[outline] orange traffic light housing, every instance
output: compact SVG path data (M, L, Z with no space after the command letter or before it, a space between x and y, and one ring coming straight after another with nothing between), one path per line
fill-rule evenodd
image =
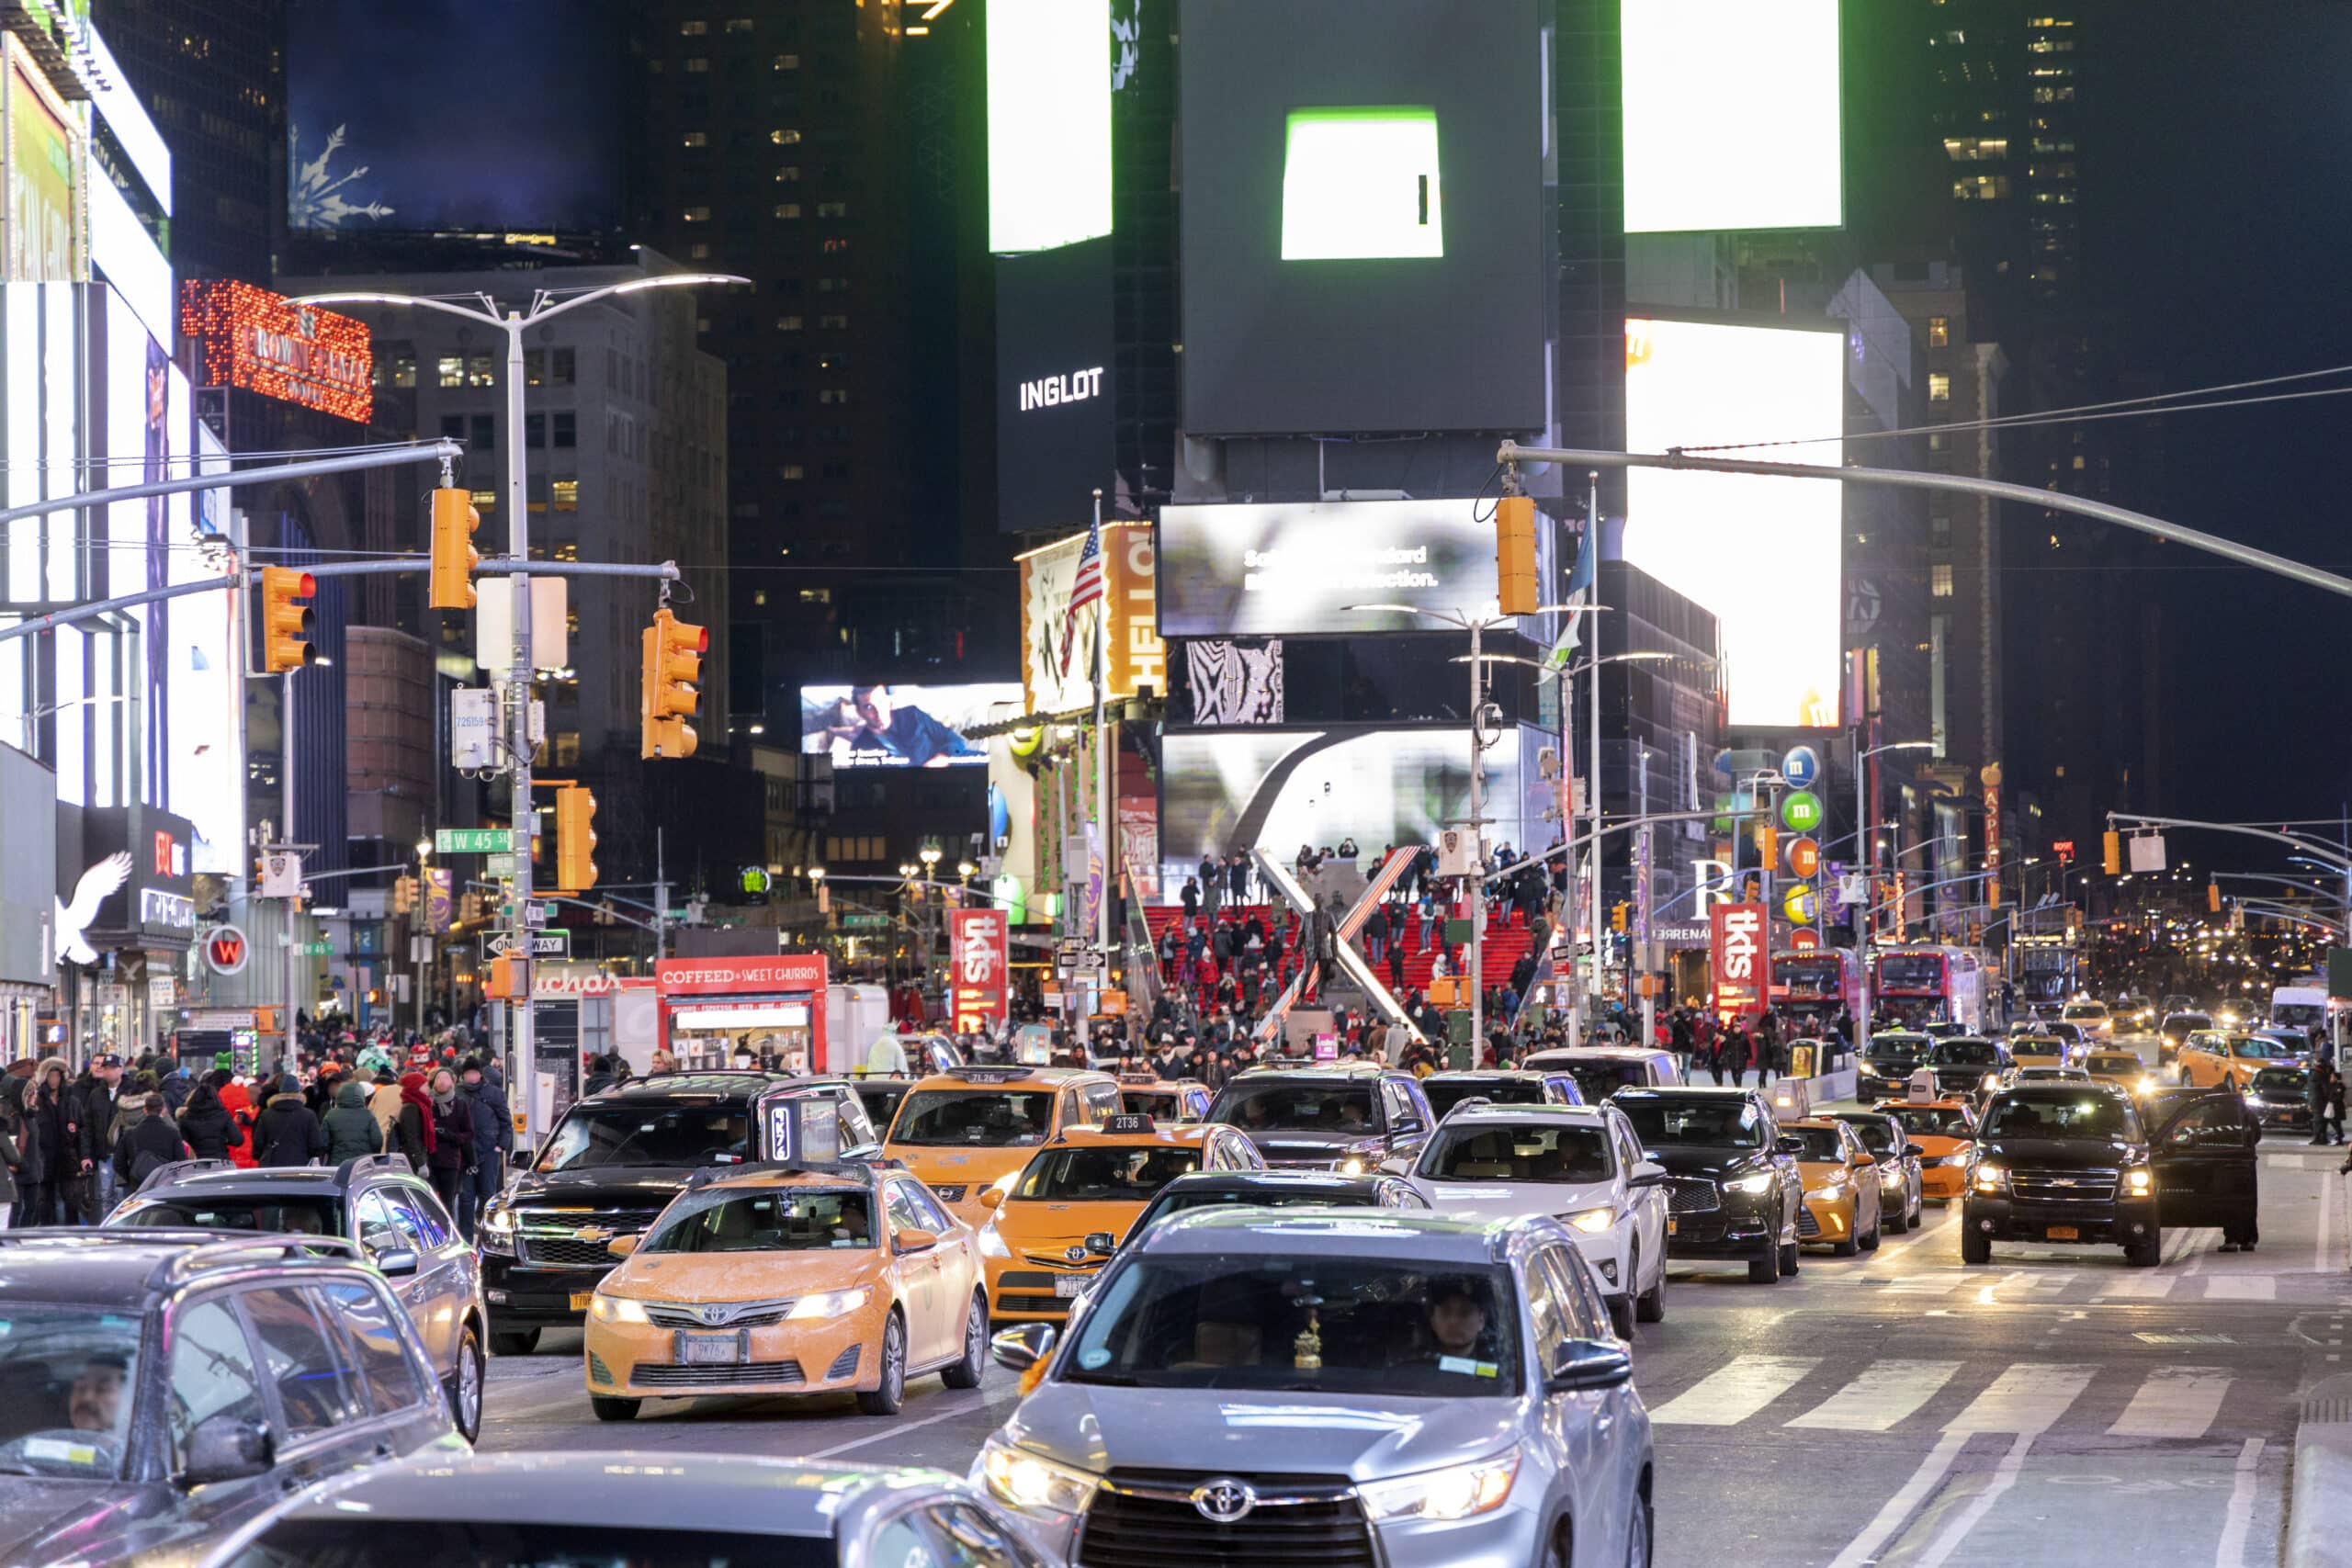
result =
M511 958L501 956L490 959L484 982L484 997L488 999L515 999L521 996L517 963Z
M681 622L665 607L654 613L653 624L641 634L640 756L682 758L693 755L696 748L696 733L686 721L697 712L699 670L708 641L707 628Z
M413 909L416 900L418 885L416 879L404 875L396 878L393 888L394 897L394 914L399 915L407 915Z
M557 857L556 889L574 895L594 886L599 874L592 855L597 839L591 824L597 807L591 790L575 785L560 789L556 796Z
M318 654L309 640L315 626L314 611L307 602L316 594L315 580L310 573L290 568L266 567L262 571L263 600L264 666L269 673L283 673L315 663Z
M428 605L435 609L464 609L475 606L478 595L470 579L481 559L469 538L481 526L481 517L467 491L443 486L432 491L431 529L431 558Z
M2209 881L2208 889L2209 912L2220 913L2222 908L2221 892L2217 883Z
M1499 611L1507 616L1534 614L1540 604L1536 558L1533 498L1526 496L1504 496L1498 501L1495 514Z
M2111 829L2105 832L2103 843L2103 866L2105 874L2111 876L2120 874L2121 870L2121 848L2120 832Z

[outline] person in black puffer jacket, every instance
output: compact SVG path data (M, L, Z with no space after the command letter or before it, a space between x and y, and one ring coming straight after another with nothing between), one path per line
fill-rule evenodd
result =
M326 1155L329 1141L321 1122L306 1103L299 1081L290 1074L281 1078L253 1127L254 1146L256 1162L264 1168L288 1168L308 1165Z
M218 1090L209 1080L197 1084L178 1116L181 1134L197 1158L227 1159L231 1149L243 1146L246 1136L220 1099Z

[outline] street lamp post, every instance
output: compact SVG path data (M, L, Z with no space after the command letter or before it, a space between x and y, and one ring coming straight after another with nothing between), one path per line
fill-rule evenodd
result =
M1870 953L1871 886L1875 879L1876 844L1875 831L1864 832L1861 827L1868 815L1865 785L1868 760L1883 753L1901 750L1933 750L1933 741L1894 742L1867 750L1857 747L1855 761L1855 819L1857 826L1857 852L1868 853L1864 870L1865 896L1856 906L1856 958L1859 973L1860 1008L1857 1024L1857 1052L1866 1055L1871 1040L1871 1012Z
M416 1027L420 1040L426 1034L426 1005L429 938L420 942L420 928L429 925L429 919L418 918L413 912L409 925L413 964L415 973ZM414 846L419 868L415 907L429 908L429 862L435 846L431 838L421 838Z

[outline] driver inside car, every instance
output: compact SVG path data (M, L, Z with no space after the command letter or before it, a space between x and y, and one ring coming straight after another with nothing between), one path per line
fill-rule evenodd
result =
M121 1359L102 1355L91 1358L78 1373L67 1394L69 1426L76 1430L111 1433L117 1429L127 1368Z
M1467 1282L1454 1278L1436 1281L1430 1287L1424 1310L1425 1328L1431 1347L1426 1354L1433 1359L1495 1360L1497 1349L1487 1340L1487 1313L1477 1294Z

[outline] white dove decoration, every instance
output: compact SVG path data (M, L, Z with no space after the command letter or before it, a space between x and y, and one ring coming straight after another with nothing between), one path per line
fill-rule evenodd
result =
M88 965L97 961L97 954L86 942L83 935L105 899L129 881L133 861L129 852L119 852L94 864L80 876L71 904L56 899L57 937L60 959Z

